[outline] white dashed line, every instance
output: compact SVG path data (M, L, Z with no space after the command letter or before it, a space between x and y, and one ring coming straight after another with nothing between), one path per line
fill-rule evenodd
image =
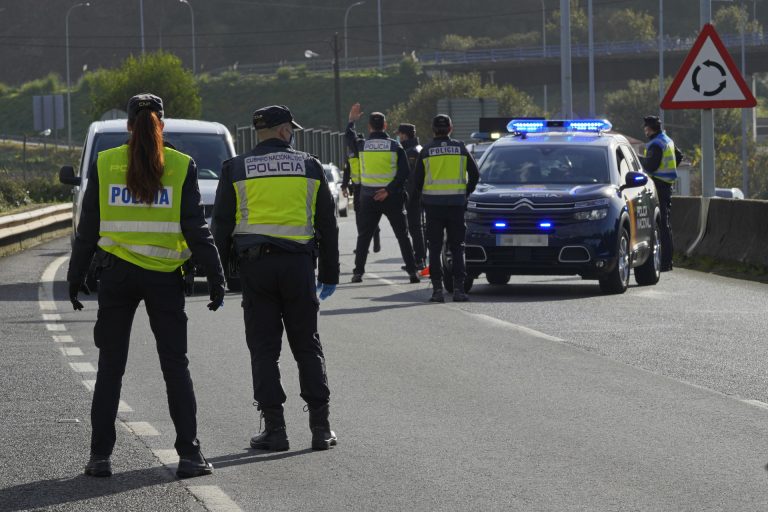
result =
M72 343L74 342L74 338L70 335L53 335L52 337L55 343Z
M187 487L196 497L204 503L207 509L213 512L233 512L242 511L242 509L217 486L207 485L197 485Z
M39 302L39 306L41 310L46 311L56 311L57 309L56 305L54 301L44 300L40 300Z
M81 349L77 347L59 347L59 349L65 357L66 356L82 356L84 355Z
M122 423L126 429L138 436L159 436L160 434L150 423L141 421L139 422L126 422Z
M72 362L74 363L69 363L70 367L76 372L80 373L97 372L96 368L89 362Z
M750 405L763 409L768 409L768 404L764 402L758 400L750 399L746 399L744 400L740 400L743 402Z
M91 379L87 380L83 380L82 383L87 390L91 392L93 392L95 387L95 380L89 380Z
M53 322L54 321L60 321L61 319L61 315L59 314L42 314L42 319L45 321Z
M133 412L133 408L131 407L126 403L122 400L119 401L118 409L118 413L123 412Z
M50 331L66 331L66 326L63 324L46 324L46 329Z
M152 453L159 459L162 464L170 468L173 467L174 470L178 463L179 458L175 449L151 449Z
M53 289L56 273L61 265L70 258L67 256L61 256L50 263L43 273L40 280L40 286L38 295L39 301L39 306L42 311L56 311L57 309L53 295Z

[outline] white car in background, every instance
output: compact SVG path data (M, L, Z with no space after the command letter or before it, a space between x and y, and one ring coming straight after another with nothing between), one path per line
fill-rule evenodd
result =
M336 165L331 163L327 164L322 164L335 205L336 213L337 216L346 217L348 212L348 200L341 191L342 177L340 170Z

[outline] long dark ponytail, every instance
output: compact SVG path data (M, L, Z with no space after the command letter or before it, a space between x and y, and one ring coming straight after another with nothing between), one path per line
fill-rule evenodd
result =
M131 136L129 142L128 168L126 177L128 189L138 201L151 204L162 187L161 179L164 168L164 153L163 148L162 125L159 117L154 111L142 108L131 122Z

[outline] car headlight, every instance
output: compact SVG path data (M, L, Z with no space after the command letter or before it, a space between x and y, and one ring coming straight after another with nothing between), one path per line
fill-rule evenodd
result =
M473 220L479 218L479 214L473 211L471 211L467 210L465 213L465 220Z
M608 208L602 208L598 209L594 209L585 211L576 212L573 217L577 220L586 220L590 221L603 219L607 216L608 212Z
M576 202L573 207L579 209L584 208L594 208L603 206L607 206L610 204L610 200L607 198L602 198L598 199L586 201Z

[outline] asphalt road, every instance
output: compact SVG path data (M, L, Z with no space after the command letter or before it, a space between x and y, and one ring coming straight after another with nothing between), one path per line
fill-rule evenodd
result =
M69 251L64 239L0 261L0 411L3 417L0 498L1 510L47 507L64 510L179 510L203 507L212 510L587 510L768 510L765 433L768 421L765 331L768 315L768 286L682 270L663 275L659 286L631 289L623 296L602 296L595 283L569 278L513 278L511 286L491 286L478 279L467 304L428 305L429 284L408 285L390 229L384 226L383 252L372 256L363 284L344 284L321 306L320 327L332 392L332 425L339 435L339 446L328 452L313 452L293 359L286 351L282 365L291 451L277 454L248 450L248 440L260 427L250 390L251 378L238 295L228 295L224 309L214 313L205 309L204 282L199 282L199 295L188 300L191 369L198 396L200 434L204 452L217 468L213 476L177 483L160 462L172 463L173 429L168 416L163 383L145 312L137 313L123 392L124 408L118 442L114 463L117 474L108 483L79 476L88 451L88 383L96 374L73 371L69 363L96 363L98 353L91 342L96 303L88 300L85 312L72 312L63 282L66 262L55 271L54 304L45 303L47 288L38 284L46 268ZM342 282L351 277L354 225L352 217L341 220ZM55 342L53 336L72 336L72 342ZM58 423L76 417L81 423Z

